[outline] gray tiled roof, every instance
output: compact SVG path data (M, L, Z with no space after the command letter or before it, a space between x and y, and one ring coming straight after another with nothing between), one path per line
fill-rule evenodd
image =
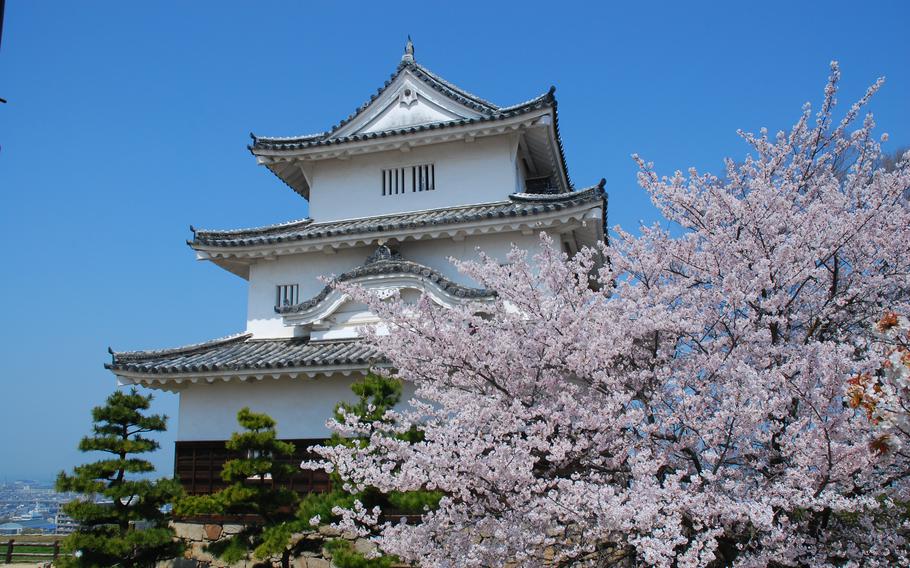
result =
M242 334L203 343L171 349L149 351L111 352L112 362L105 365L109 370L151 374L166 374L238 371L271 371L291 368L326 367L348 365L369 365L381 360L374 349L358 340L328 341L312 342L304 338L274 339L252 339L252 334Z
M368 132L336 137L328 133L295 137L261 137L251 134L253 140L252 151L259 150L299 150L313 147L334 145L381 138L457 126L462 126L505 119L510 118L545 108L556 106L556 100L552 90L525 103L475 118L462 118L445 121L422 124L374 132Z
M503 113L512 113L519 109L532 110L527 108L542 101L553 94L556 88L552 88L547 93L524 103L508 107L500 107L468 92L447 81L414 61L402 61L386 82L365 102L352 113L326 132L298 136L284 137L267 137L250 134L253 141L252 150L262 149L289 150L321 145L351 141L357 139L367 139L368 136L336 138L333 134L356 118L372 104L404 71L408 70L427 85L438 92L483 115L483 119L504 118ZM391 133L382 133L383 138Z
M440 227L468 222L536 216L585 204L593 204L604 201L604 180L598 184L585 190L552 195L520 194L511 195L508 200L467 206L462 206L319 223L306 219L258 228L227 231L205 230L194 230L194 240L187 242L192 246L221 247L242 247L380 232L387 232L428 227Z
M476 288L464 286L452 281L433 268L415 262L404 260L387 246L382 245L367 259L366 263L340 275L334 281L343 282L362 277L387 274L414 274L430 280L446 292L458 298L490 298L495 296L495 292L482 288ZM327 285L315 296L301 303L286 306L276 307L275 311L281 314L296 313L305 311L315 306L329 296L333 289L333 285Z
M254 156L261 150L294 150L410 134L424 131L506 119L545 108L553 108L553 123L562 171L568 186L572 187L559 128L558 107L555 95L555 86L551 86L546 93L522 103L505 107L501 107L474 95L452 84L414 61L405 60L400 63L394 73L374 95L346 118L325 132L298 136L282 137L258 136L250 132L253 143L247 147ZM480 118L463 119L411 126L403 128L338 137L336 132L364 112L406 69L433 89L480 113ZM307 198L307 194L298 188L293 189Z

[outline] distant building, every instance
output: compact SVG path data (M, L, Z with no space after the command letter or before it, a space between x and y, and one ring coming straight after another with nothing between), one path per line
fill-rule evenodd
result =
M55 529L55 534L63 535L67 535L75 531L79 526L78 522L77 522L68 515L61 511L56 514L54 521Z
M54 517L46 518L37 517L28 520L22 521L23 529L22 534L49 534L55 531Z
M22 524L11 522L0 524L0 535L20 535L25 528Z

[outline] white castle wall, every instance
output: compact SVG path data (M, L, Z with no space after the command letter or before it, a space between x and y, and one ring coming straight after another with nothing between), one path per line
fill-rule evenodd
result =
M326 285L319 280L319 276L329 276L341 273L363 263L369 252L365 249L341 249L336 254L328 255L322 252L285 256L269 261L260 261L251 266L248 290L248 304L247 331L260 338L292 337L294 328L285 327L279 315L275 313L276 286L286 284L299 284L299 300L304 301L315 295Z
M275 287L280 284L299 284L299 299L303 301L316 295L325 285L318 280L319 276L337 275L362 264L376 247L362 247L354 249L341 249L335 254L328 255L322 252L283 256L273 260L259 262L251 267L248 297L248 312L247 331L259 338L289 337L293 335L293 328L284 326L281 317L274 312L275 298ZM458 272L446 258L472 259L477 257L476 251L478 247L488 254L504 261L512 243L527 249L537 246L538 234L524 235L519 232L511 232L466 237L463 241L441 239L403 242L398 248L404 258L435 268L452 280L470 286L477 286Z
M475 139L470 143L458 141L413 148L410 152L392 151L355 156L345 160L327 160L312 163L310 206L310 217L318 221L328 221L503 200L516 189L517 172L512 153L512 142L508 135ZM435 190L383 196L381 170L428 163L435 164Z
M289 439L328 437L331 433L324 425L331 415L336 403L342 400L354 401L357 397L350 391L350 384L361 376L334 375L315 379L304 378L292 379L285 377L278 379L265 378L260 381L238 381L191 384L180 391L179 404L179 421L177 435L178 441L207 441L228 439L238 428L236 417L238 411L246 405L255 412L265 412L276 420L279 437ZM406 401L413 395L413 385L405 384L402 400Z

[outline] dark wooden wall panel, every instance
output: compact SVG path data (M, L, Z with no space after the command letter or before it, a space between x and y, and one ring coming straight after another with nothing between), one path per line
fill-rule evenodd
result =
M237 453L226 450L225 441L176 441L175 446L175 455L174 474L189 495L209 494L224 488L227 484L221 478L221 470L226 461L240 457ZM284 440L293 443L296 449L292 458L283 461L297 468L297 472L284 484L300 493L327 492L332 488L329 475L323 471L314 471L298 469L300 462L317 457L309 452L309 447L323 443L325 440L302 439Z

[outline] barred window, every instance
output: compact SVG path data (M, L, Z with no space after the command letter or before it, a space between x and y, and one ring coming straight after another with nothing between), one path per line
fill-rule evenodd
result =
M382 170L381 191L382 196L401 195L409 192L411 193L435 190L435 164L421 164L407 167L402 167Z
M297 284L284 284L276 286L276 301L275 306L280 307L293 305L298 303L299 285Z

